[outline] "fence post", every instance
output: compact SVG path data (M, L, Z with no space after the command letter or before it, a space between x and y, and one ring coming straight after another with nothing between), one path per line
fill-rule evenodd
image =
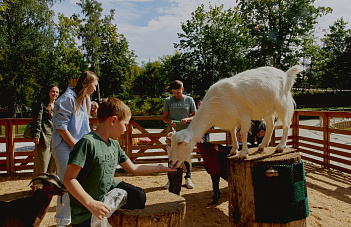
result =
M326 113L323 117L323 145L324 149L323 156L324 166L325 168L329 168L330 160L329 158L330 154L329 150L330 134L329 130L330 122L330 118L328 113Z
M299 123L299 116L297 111L294 111L293 119L292 124L292 147L296 149L298 148L298 141L299 131L298 127Z
M5 126L6 147L6 150L8 157L6 162L7 166L7 173L10 174L14 174L15 172L15 155L14 136L15 138L13 123L11 119L7 119L7 122Z
M10 147L9 136L9 120L7 119L5 119L5 134L6 150L6 162L7 174L10 174L11 171L9 170L11 169L10 164L10 149L11 145Z
M225 132L226 136L226 144L227 146L231 146L233 143L231 133L229 130L226 130L226 134Z
M125 143L126 151L125 151L128 157L131 157L131 141L132 137L131 136L133 132L133 127L131 122L130 122L127 127L127 129L125 135Z

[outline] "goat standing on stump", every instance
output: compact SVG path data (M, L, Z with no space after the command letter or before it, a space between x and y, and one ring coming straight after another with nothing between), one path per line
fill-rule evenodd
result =
M49 174L43 173L31 180L30 184L35 180L41 180L42 188L36 190L32 196L27 198L23 198L15 200L8 202L0 202L0 226L7 227L20 227L39 226L45 215L48 209L53 196L56 195L62 195L67 192L66 188L57 176Z
M251 120L259 120L264 119L266 124L266 133L263 140L257 149L262 150L268 146L274 127L275 118L277 117L282 121L283 129L282 139L276 148L277 152L283 152L286 145L288 134L288 130L293 116L295 103L290 91L295 81L296 74L302 71L302 67L297 65L284 72L273 67L263 67L246 71L238 74L230 78L222 79L211 86L206 94L200 107L187 129L174 133L171 139L171 146L168 152L170 166L179 167L183 161L190 161L190 155L194 148L196 143L200 142L205 132L212 126L230 130L232 136L233 146L230 154L233 155L237 154L238 146L235 130L239 126L241 129L241 135L243 139L243 146L238 156L240 159L244 159L248 156L247 135L251 125Z

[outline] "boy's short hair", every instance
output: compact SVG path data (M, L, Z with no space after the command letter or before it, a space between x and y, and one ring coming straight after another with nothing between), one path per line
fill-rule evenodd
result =
M179 80L176 80L172 82L170 86L172 90L176 90L182 88L183 88L183 82Z
M118 120L120 121L132 116L131 111L129 107L119 99L112 97L110 97L103 100L98 109L97 116L98 122L102 122L111 116L117 116Z

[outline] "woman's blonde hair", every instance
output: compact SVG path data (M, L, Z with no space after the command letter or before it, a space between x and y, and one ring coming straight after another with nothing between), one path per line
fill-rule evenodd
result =
M89 98L89 97L87 94L87 90L89 83L91 83L98 79L97 75L94 72L90 71L84 71L78 80L74 90L77 95L77 97L75 105L75 113L78 115L83 104L83 99L85 98L87 110L88 113L90 113Z

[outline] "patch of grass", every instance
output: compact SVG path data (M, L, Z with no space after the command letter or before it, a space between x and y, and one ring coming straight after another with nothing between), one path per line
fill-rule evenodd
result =
M15 134L23 134L24 130L26 126L27 125L18 125L18 131L16 126L14 127L15 131ZM0 135L5 135L5 126L3 125L0 126L1 128Z

